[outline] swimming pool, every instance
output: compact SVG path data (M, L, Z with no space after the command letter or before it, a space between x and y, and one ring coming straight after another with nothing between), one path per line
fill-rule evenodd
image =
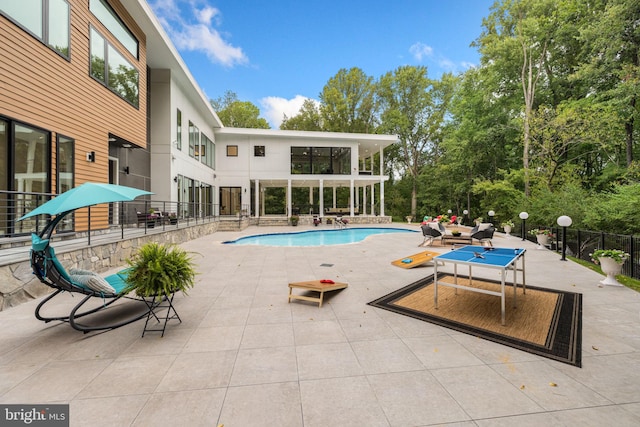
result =
M416 231L396 228L347 228L349 229L331 230L315 230L299 232L265 234L242 237L232 241L225 241L224 244L247 245L284 246L310 246L333 245L353 243L359 242L372 235L402 233L416 233Z

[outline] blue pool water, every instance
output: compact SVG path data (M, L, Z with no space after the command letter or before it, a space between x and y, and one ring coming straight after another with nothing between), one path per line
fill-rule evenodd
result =
M333 245L352 243L359 242L372 235L398 233L414 233L417 231L393 228L349 228L337 230L317 230L289 233L282 233L266 234L244 237L231 241L224 242L225 244L248 245L283 246L310 246Z

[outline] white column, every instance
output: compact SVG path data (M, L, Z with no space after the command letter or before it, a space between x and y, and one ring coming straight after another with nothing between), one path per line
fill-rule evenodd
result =
M336 186L332 187L333 193L333 198L332 205L335 210L336 207Z
M313 186L310 186L309 189L309 196L310 214L313 214L312 210L313 204Z
M286 198L287 196L286 207L286 215L289 216L292 214L292 184L291 179L288 180L287 189L287 193Z
M380 216L384 216L385 215L384 204L384 179L383 181L384 169L383 170L384 160L383 149L381 146L379 151L380 165L380 172L379 170L380 178Z
M322 178L319 181L319 214L320 218L322 218L324 213L324 201L323 197L324 193L323 188L324 190L323 182Z
M367 213L367 187L368 189L367 185L365 185L362 187L363 191L362 210L361 215L366 215Z
M373 215L375 210L375 184L371 184L370 195L371 193L370 208L370 214Z
M260 203L260 190L259 179L255 179L255 185L254 190L255 188L254 201L254 217L258 219L260 215L259 211Z
M384 208L384 180L381 179L380 184L380 216L384 216L385 215Z
M353 217L354 215L354 181L352 178L350 181L350 216Z

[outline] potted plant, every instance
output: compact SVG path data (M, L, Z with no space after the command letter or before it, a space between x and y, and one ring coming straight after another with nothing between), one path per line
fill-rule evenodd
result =
M450 223L450 219L448 215L439 215L436 220L444 225L445 225Z
M290 217L291 225L293 226L297 226L299 221L299 216L297 215L293 215Z
M512 229L514 226L514 225L513 221L509 220L505 221L501 224L506 234L509 235L512 230Z
M411 223L413 217L410 215L406 216L405 218L408 224L412 224Z
M618 282L615 276L621 273L624 262L628 259L630 255L622 250L616 249L600 249L591 254L592 260L595 264L599 264L602 270L607 276L604 280L598 282L603 285L616 286L624 286L619 282Z
M170 213L168 217L169 217L170 224L174 225L177 224L178 220L177 215L176 213Z
M553 234L551 230L547 229L540 229L536 228L529 231L529 234L536 236L537 243L538 243L540 249L541 247L549 244L549 238L553 237Z
M483 222L483 218L482 217L478 217L474 219L474 224L477 225L481 224Z
M158 214L155 214L155 209L151 208L148 213L146 219L148 229L149 228L154 228L158 218Z
M456 237L460 237L462 233L461 232L460 230L455 229L451 231L452 235L452 236Z
M140 297L157 298L167 297L179 291L186 294L188 289L194 286L196 272L191 254L174 245L162 245L155 242L149 242L140 247L127 262L129 266L126 281L128 285L123 292L125 293L134 292Z

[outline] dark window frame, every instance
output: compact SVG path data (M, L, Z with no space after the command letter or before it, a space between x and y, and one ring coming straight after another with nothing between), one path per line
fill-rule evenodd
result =
M227 145L226 147L226 151L227 157L238 157L238 145Z
M255 145L254 148L254 157L266 157L266 146L264 145Z
M68 52L66 55L49 44L49 17L50 19L49 10L49 0L42 0L42 13L41 26L42 36L40 37L12 16L0 9L0 14L12 22L21 29L29 34L48 48L69 62L71 61L71 5L69 0L59 0L67 4L67 44Z
M140 71L121 53L119 49L115 46L93 25L89 23L89 76L93 79L101 84L113 93L135 108L139 110L140 100ZM135 103L126 98L125 96L110 86L109 63L109 48L111 48L120 55L123 60L136 72L137 80L136 82L137 90ZM103 68L102 72L105 80L103 80L94 75L92 66L93 56L92 46L93 40L92 35L94 31L103 41L103 47L102 56L104 60Z

